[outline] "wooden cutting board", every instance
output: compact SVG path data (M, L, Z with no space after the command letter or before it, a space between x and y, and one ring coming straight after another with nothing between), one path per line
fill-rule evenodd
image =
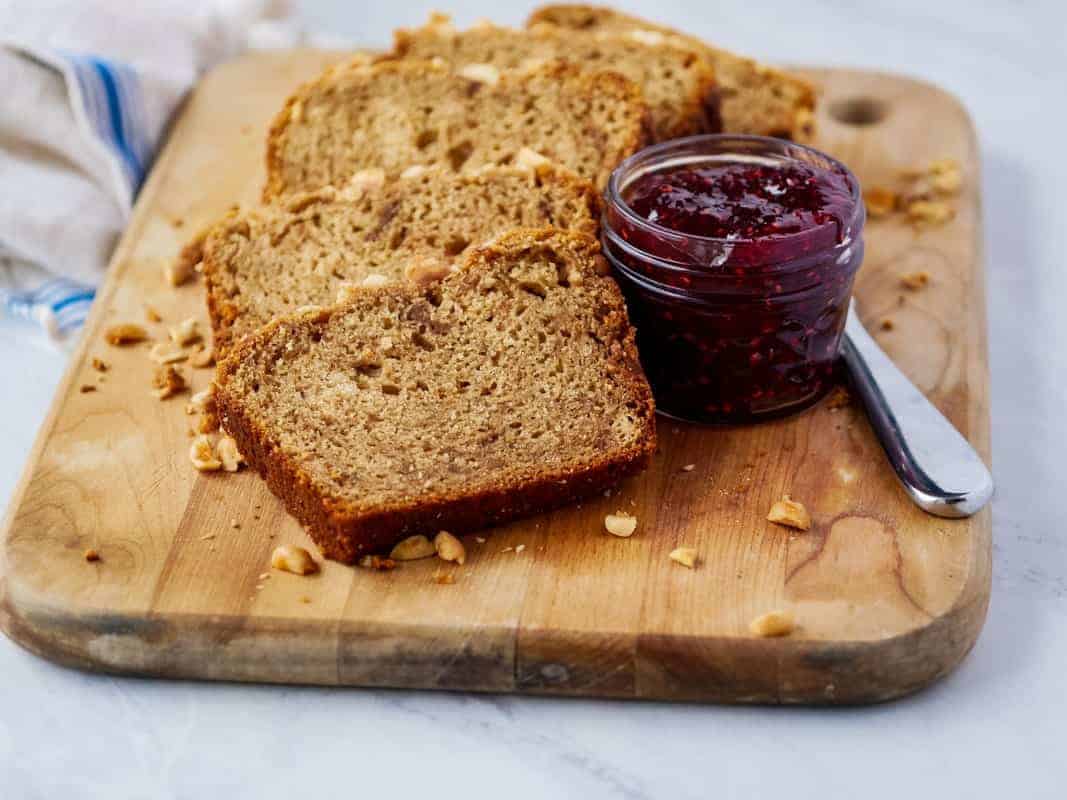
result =
M88 669L171 677L767 703L875 702L916 690L952 670L973 645L984 619L990 584L990 511L961 522L932 518L913 507L896 483L861 411L822 404L793 418L755 427L712 429L660 421L661 450L650 470L609 496L466 539L470 559L463 568L433 560L405 563L390 573L329 564L314 578L269 571L270 551L280 543L312 544L254 473L200 474L189 463L185 396L161 402L148 394L153 367L145 346L108 347L101 332L115 322L143 321L149 303L166 321L147 325L156 340L166 337L166 326L193 315L207 322L199 283L169 289L161 271L192 233L236 203L255 204L262 181L262 152L267 122L289 91L338 57L316 52L248 56L209 75L187 102L144 190L7 514L0 553L2 625L9 637L49 659ZM864 318L891 355L988 459L989 419L977 147L971 123L958 101L934 87L901 77L844 70L812 70L822 89L819 145L849 163L868 186L887 180L899 169L953 156L964 166L965 184L953 222L920 231L896 219L868 224L868 254L856 286ZM764 521L770 505L785 492L807 504L815 521L809 533L790 531ZM788 639L757 639L747 633L750 619L773 609L792 609L799 627ZM603 533L603 517L619 508L636 513L639 532L627 541ZM679 544L697 548L701 561L691 571L667 559ZM933 276L927 289L903 291L898 275L918 269ZM188 368L195 391L207 386L212 373ZM111 364L102 384L89 362L93 356ZM86 549L96 548L103 560L87 562ZM876 324L888 316L896 326L887 332Z

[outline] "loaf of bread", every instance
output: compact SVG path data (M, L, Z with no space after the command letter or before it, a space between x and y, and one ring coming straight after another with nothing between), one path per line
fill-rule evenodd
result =
M379 167L391 178L412 165L439 166L455 172L471 172L487 165L509 165L523 148L530 149L603 187L616 164L645 145L648 113L639 88L616 73L587 71L563 62L552 62L533 69L486 76L463 77L442 61L388 60L369 65L361 58L345 66L333 67L317 80L298 89L275 119L268 136L266 200L283 194L345 184L357 171Z
M334 305L340 292L365 283L373 285L410 281L425 283L441 279L469 246L480 244L512 228L549 226L596 235L599 199L591 183L548 163L487 167L476 173L459 175L438 167L413 167L397 179L386 181L381 169L359 172L344 189L329 188L288 196L271 205L226 218L207 235L201 254L209 312L219 352L225 351L232 341L281 315L305 306ZM538 157L522 151L518 161L534 161Z
M401 538L443 530L461 533L562 505L604 489L646 466L655 449L654 402L639 363L623 300L591 236L551 229L517 229L487 246L470 250L458 271L430 287L403 285L357 291L342 305L282 317L237 343L216 371L216 400L222 425L236 440L242 454L303 524L327 557L351 563L364 554L385 552Z
M458 31L447 16L435 14L428 25L416 30L396 30L393 57L425 59L443 58L461 73L483 74L523 67L533 63L562 59L590 69L610 69L624 76L640 87L650 110L653 139L657 141L709 131L709 118L718 121L717 97L714 72L710 64L690 46L677 46L666 43L651 45L630 36L604 32L584 33L553 26L541 26L525 31L482 23L466 31Z
M810 139L814 131L815 90L810 83L796 76L710 45L695 37L604 7L586 5L554 4L535 10L527 22L532 31L548 26L576 31L612 33L632 36L649 45L673 43L700 52L713 65L718 86L723 130L727 132L773 136L802 140Z

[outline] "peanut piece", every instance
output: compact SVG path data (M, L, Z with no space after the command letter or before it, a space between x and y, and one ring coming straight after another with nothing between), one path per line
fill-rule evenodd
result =
M171 364L183 361L188 358L188 354L176 345L166 342L162 342L153 346L149 353L149 358L153 361L161 365Z
M363 280L360 285L365 288L378 288L383 287L389 284L389 279L385 276L377 273L373 273L366 276Z
M752 620L749 625L749 630L753 635L761 637L776 637L789 635L795 628L795 622L793 614L789 611L777 610L762 615Z
M423 256L412 259L405 267L404 274L406 279L419 286L425 286L435 283L448 275L452 266L442 259L430 256Z
M227 472L234 472L238 471L240 464L244 463L244 458L238 450L235 440L231 437L227 435L222 437L218 442L215 449L217 456L221 462L223 469Z
M521 147L517 153L514 162L515 166L521 169L531 171L536 171L539 167L551 164L550 160L546 157L532 149L527 147Z
M622 511L617 511L616 513L607 515L604 520L604 525L607 532L617 537L626 538L632 536L636 529L637 525L637 518Z
M407 538L395 545L390 553L390 558L399 561L416 560L434 556L437 552L433 543L424 535L415 535Z
M395 568L396 564L395 560L391 558L385 558L375 555L366 555L359 559L358 565L361 567L378 570L380 571L391 570Z
M669 555L670 559L690 569L694 568L697 562L698 554L695 548L682 546L672 550Z
M781 499L773 504L766 518L770 522L801 530L808 530L811 526L811 517L805 506L786 495Z
M465 564L466 556L466 552L462 541L447 531L440 531L436 536L433 543L438 557L446 561L454 562L461 565Z
M201 339L198 321L194 318L189 318L182 321L176 326L171 327L169 331L172 341L177 345L183 347L198 341Z
M189 359L191 366L199 368L205 368L214 365L215 361L215 357L214 348L203 344L195 346Z
M194 438L190 448L190 459L197 470L202 471L216 471L222 468L222 464L216 457L210 438L206 435L202 434Z
M105 333L105 339L110 345L117 346L122 346L137 343L147 339L148 335L145 329L138 325L130 323L123 323L110 327Z
M500 73L498 69L492 65L487 63L468 63L457 71L458 75L467 79L492 86L496 85L499 81L500 77Z
M153 382L154 388L152 394L160 400L167 399L188 389L184 375L173 366L168 364L157 369Z
M274 549L271 558L271 567L276 570L285 571L300 575L306 575L315 573L319 571L319 565L305 548L293 545L282 545Z

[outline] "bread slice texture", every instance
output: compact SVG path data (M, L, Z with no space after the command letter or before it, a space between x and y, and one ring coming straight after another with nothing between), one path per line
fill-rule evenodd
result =
M305 306L326 306L336 304L339 294L362 284L429 283L444 277L467 249L514 228L550 226L595 235L598 227L598 196L590 183L549 163L525 166L487 167L477 173L459 175L438 167L409 169L398 179L386 181L381 170L364 170L343 189L327 188L311 193L299 193L262 208L226 218L208 234L201 253L208 308L218 350L223 353L233 341L280 316Z
M562 62L551 62L535 69L503 73L494 84L456 74L443 61L389 60L369 64L362 58L329 70L317 80L298 89L277 116L268 135L266 199L299 191L313 191L325 186L343 186L357 171L380 167L391 178L413 165L436 166L458 173L476 171L486 165L510 165L523 148L530 149L603 188L613 167L647 142L647 109L638 87L616 73L586 71Z
M802 141L810 140L814 133L815 89L810 83L797 76L711 45L693 36L606 7L576 4L552 4L536 9L526 23L531 30L548 26L575 31L609 33L631 36L651 46L670 43L690 48L702 54L713 66L718 85L722 130L733 133L773 136Z
M627 35L615 35L610 32L578 32L554 26L541 26L525 31L483 23L464 31L457 30L446 15L434 14L427 26L412 30L396 30L393 56L399 58L444 59L460 71L476 75L488 65L500 71L521 68L532 63L562 59L586 68L612 70L626 77L640 88L649 107L653 139L657 141L709 131L709 117L717 121L718 114L713 67L692 47L662 43L653 46Z
M599 492L648 465L656 442L653 398L640 366L623 299L591 237L552 229L518 229L467 255L460 270L431 287L400 286L361 290L340 306L283 317L241 341L217 368L215 397L223 427L328 558L351 563L365 554L384 552L405 536L448 530L458 534L556 507Z

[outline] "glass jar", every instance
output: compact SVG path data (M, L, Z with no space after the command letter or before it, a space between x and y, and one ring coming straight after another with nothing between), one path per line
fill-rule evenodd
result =
M603 248L625 296L643 364L661 413L687 421L726 424L750 422L785 415L813 404L831 387L853 281L863 256L864 207L858 182L846 167L819 151L782 140L740 135L704 135L669 141L643 150L622 163L609 178L603 222Z

